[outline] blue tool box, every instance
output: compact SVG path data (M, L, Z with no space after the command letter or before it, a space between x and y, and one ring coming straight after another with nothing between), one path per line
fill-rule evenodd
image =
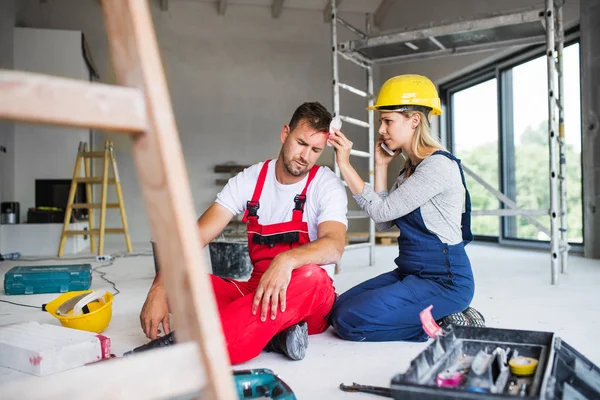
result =
M444 335L436 339L414 359L406 372L393 377L391 381L391 397L398 400L469 399L505 399L509 398L582 400L600 399L600 369L572 347L550 332L526 331L507 329L464 327L453 327ZM500 391L495 393L488 390L475 390L469 387L468 380L460 386L449 388L436 386L436 376L456 362L459 357L474 356L483 349L497 347L510 348L518 351L520 355L537 359L538 363L533 375L524 378L516 376L511 373L506 381L502 383ZM491 365L489 373L490 379L499 374Z
M90 289L92 278L92 271L91 264L74 264L72 265L25 266L14 267L5 274L4 281L4 290L6 295L17 295L47 293L62 293L72 291L78 291Z

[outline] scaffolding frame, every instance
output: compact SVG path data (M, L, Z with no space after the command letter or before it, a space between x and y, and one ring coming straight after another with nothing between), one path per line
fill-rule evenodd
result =
M536 6L518 11L495 13L452 22L446 22L373 35L357 29L337 15L336 0L331 0L333 100L334 115L340 115L339 88L345 89L356 94L366 95L371 105L373 100L373 69L375 65L437 58L505 48L511 46L535 45L545 43L548 75L548 123L550 204L548 209L526 210L519 208L513 200L491 186L468 167L463 165L465 171L508 208L496 210L474 210L471 215L522 216L550 237L551 275L551 285L558 284L559 271L567 274L568 253L566 177L566 147L564 133L564 92L563 59L564 40L563 7L566 0L544 0L543 6ZM339 69L338 56L366 69L369 89L367 93L339 82ZM370 110L368 124L348 118L341 119L369 129L369 153L370 161L369 182L374 183L374 114ZM337 41L337 23L357 35L358 39L342 42ZM370 220L369 242L360 244L370 246L372 266L374 249L374 222ZM546 214L550 219L550 230L532 217ZM351 155L366 156L367 152L355 152ZM336 164L335 174L340 175Z
M343 121L368 130L368 151L364 151L352 149L350 155L355 157L368 158L368 182L374 185L374 149L375 145L374 134L374 111L368 110L367 122L341 114L340 105L340 88L359 96L365 98L368 106L372 106L374 102L373 83L373 66L371 62L360 57L346 55L337 49L337 23L362 38L367 38L371 30L370 19L368 15L366 19L367 33L363 33L360 29L356 28L337 15L336 0L331 0L331 7L332 62L333 68L333 117L338 116ZM367 91L366 92L346 83L340 83L338 55L366 70ZM365 213L360 211L354 212L350 211L346 216L350 219L369 219L368 240L365 242L345 245L345 251L368 248L369 252L369 266L375 266L375 222ZM341 177L340 170L335 159L336 155L334 151L334 169L336 176Z

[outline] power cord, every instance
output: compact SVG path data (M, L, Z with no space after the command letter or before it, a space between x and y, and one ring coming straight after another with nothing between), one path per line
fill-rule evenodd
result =
M2 302L18 306L27 307L31 308L42 309L42 307L38 306L23 304L13 302L5 300L0 299L0 302Z
M100 268L105 268L113 265L117 258L125 258L141 256L151 256L153 253L134 253L132 254L125 254L115 255L108 263L92 268L92 271L97 273L100 277L102 279L111 285L115 292L114 296L118 295L120 291L114 282L105 277L107 273L103 271L99 271ZM90 257L62 258L53 257L47 258L20 258L19 261L63 261L67 260L72 261L77 261L96 260L96 257ZM18 303L0 299L0 302L6 303L17 306L40 309L45 311L45 306L38 306Z
M108 273L101 271L97 269L104 268L114 265L114 259L109 262L100 266L96 267L95 266L92 270L100 275L100 278L112 285L113 289L114 289L115 293L113 293L114 296L118 295L120 292L119 288L118 290L115 283L104 276Z

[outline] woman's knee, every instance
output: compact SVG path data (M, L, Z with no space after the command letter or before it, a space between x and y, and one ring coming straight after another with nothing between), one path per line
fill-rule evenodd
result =
M361 341L365 340L364 332L361 328L361 324L351 312L345 307L334 306L330 320L332 326L337 335L341 337L342 339L352 341Z

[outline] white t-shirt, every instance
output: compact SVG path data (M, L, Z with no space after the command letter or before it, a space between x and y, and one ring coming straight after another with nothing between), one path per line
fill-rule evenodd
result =
M347 196L342 182L328 167L321 167L315 176L306 193L307 198L304 208L303 221L307 221L310 241L317 240L317 226L324 221L336 221L342 223L347 227ZM271 160L260 199L260 207L257 212L260 224L265 225L291 221L294 205L294 197L302 192L309 176L294 184L285 185L278 182L275 176L275 166L276 160ZM258 177L264 163L264 161L249 167L230 179L223 189L217 195L216 202L225 207L235 215L245 212L248 201L252 199Z

